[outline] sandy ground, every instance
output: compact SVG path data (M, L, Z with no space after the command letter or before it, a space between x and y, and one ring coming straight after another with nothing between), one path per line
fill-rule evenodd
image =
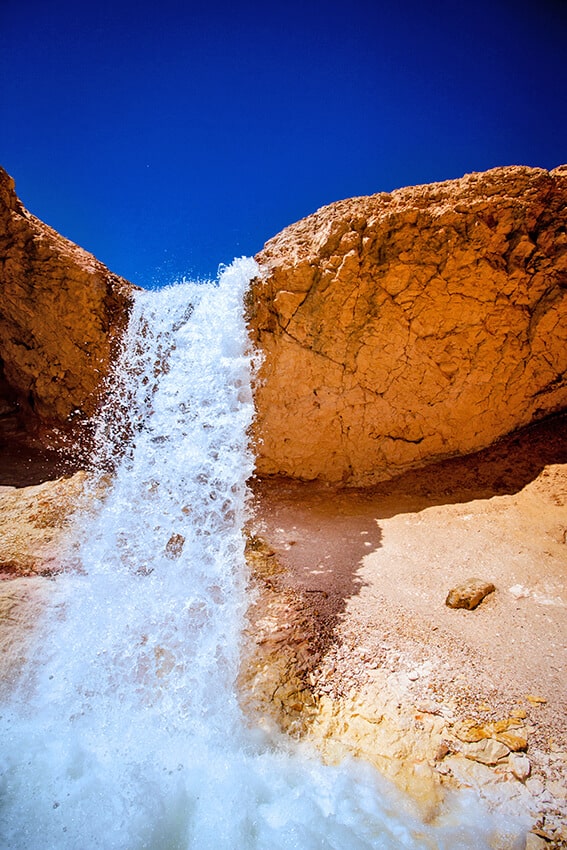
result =
M277 592L291 592L312 624L309 676L313 691L336 699L364 689L381 670L413 706L450 703L459 716L483 723L523 712L532 772L528 783L538 793L541 781L553 791L560 808L567 795L567 421L566 415L529 428L477 454L432 465L366 491L345 490L278 479L259 481L255 484L253 533L268 541L283 571L277 575ZM493 582L496 588L474 611L447 608L444 601L450 588L473 576Z

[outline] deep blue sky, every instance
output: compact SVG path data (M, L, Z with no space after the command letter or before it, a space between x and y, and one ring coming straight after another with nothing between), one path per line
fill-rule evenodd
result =
M18 193L29 210L130 280L145 286L161 285L181 276L214 277L219 264L256 251L280 229L333 200L453 177L499 165L522 164L551 168L567 160L567 0L475 0L471 4L450 0L383 0L226 2L179 0L111 0L0 0L0 162L16 180Z

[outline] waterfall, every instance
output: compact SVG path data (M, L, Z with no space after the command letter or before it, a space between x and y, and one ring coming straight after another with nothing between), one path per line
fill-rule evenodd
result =
M249 280L257 271L254 262L243 258L224 271L217 284L184 283L155 292L138 293L110 395L99 421L95 480L76 530L81 566L52 580L52 603L38 627L37 648L10 702L1 707L0 800L0 847L18 850L237 850L405 848L490 848L503 826L472 798L464 798L444 821L434 827L421 823L409 805L367 766L353 763L338 768L325 766L296 742L269 738L242 717L235 684L240 657L240 637L249 603L242 531L247 511L247 480L254 470L247 434L253 416L250 351L241 303ZM505 846L522 847L519 836Z

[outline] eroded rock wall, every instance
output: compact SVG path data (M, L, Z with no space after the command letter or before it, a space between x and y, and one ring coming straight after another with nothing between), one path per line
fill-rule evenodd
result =
M132 286L110 271L90 254L58 234L27 211L16 197L13 180L0 167L0 419L4 421L3 433L13 435L16 420L29 431L39 425L65 428L92 415L97 405L102 379L106 374L113 350L126 322Z
M437 458L475 451L517 428L567 406L567 165L550 172L524 167L500 168L451 181L338 202L291 226L268 242L257 258L264 273L252 286L249 307L254 338L266 357L256 389L258 472L366 485Z

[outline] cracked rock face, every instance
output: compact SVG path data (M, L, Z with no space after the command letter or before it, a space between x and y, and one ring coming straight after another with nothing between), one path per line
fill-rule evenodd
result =
M567 165L550 172L524 167L501 168L451 181L338 202L291 226L268 242L257 258L264 274L254 282L248 305L253 336L265 356L256 389L258 473L345 482L354 485L371 484L438 458L475 451L516 429L567 405Z
M6 437L23 425L29 431L40 425L68 428L73 422L87 419L96 409L102 379L106 374L114 346L122 331L128 314L131 286L88 253L55 232L32 215L22 205L14 192L14 181L0 167L0 430Z

